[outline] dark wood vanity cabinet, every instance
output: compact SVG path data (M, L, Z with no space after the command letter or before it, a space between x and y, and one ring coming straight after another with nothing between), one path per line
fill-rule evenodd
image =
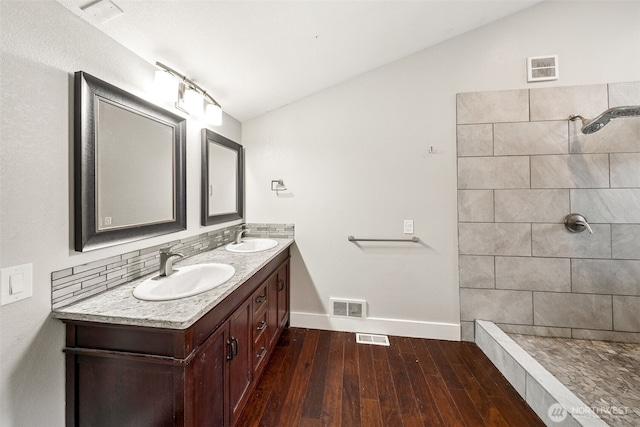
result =
M194 380L194 384L190 387L192 391L193 423L201 426L204 421L208 421L208 425L217 426L229 425L227 405L229 401L228 393L229 385L229 377L226 373L229 354L227 349L230 335L228 325L224 325L211 335L202 346L195 358L191 372L187 376ZM189 422L189 416L185 415L184 420ZM185 380L185 388L189 389L189 385Z
M182 330L66 320L67 335L65 348L67 377L66 394L66 426L181 426L185 427L208 426L233 426L237 421L270 356L278 338L289 320L289 253L285 250L186 330Z

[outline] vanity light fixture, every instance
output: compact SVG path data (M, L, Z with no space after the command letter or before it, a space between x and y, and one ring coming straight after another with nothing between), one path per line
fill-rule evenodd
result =
M155 84L158 95L164 100L177 100L176 107L190 115L198 117L204 116L205 120L212 125L219 126L222 124L222 109L219 103L201 87L184 75L159 62L156 62Z

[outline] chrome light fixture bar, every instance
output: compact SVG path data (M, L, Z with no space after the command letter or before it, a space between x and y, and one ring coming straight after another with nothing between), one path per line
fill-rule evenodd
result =
M165 99L175 100L177 96L176 108L190 115L202 115L204 112L205 120L213 125L218 126L222 124L222 107L209 93L200 86L184 75L169 67L159 62L155 62L157 68L155 78L156 84Z

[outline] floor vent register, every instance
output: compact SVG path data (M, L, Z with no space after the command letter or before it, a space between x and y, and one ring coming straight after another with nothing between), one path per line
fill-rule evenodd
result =
M388 336L384 335L379 335L360 333L356 333L356 343L363 344L368 344L386 346L390 346Z

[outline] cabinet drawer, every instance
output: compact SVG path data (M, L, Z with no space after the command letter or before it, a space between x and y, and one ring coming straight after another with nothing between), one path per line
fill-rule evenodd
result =
M264 334L261 334L258 340L254 345L254 373L258 372L266 365L266 361L268 357L268 347L266 339L268 335Z
M268 297L267 290L267 283L265 282L256 290L252 296L253 312L256 313L262 309L262 308L267 306L267 302Z
M267 310L263 310L253 316L254 321L253 324L253 340L255 344L259 340L261 335L265 334L265 332L268 328L268 323Z

